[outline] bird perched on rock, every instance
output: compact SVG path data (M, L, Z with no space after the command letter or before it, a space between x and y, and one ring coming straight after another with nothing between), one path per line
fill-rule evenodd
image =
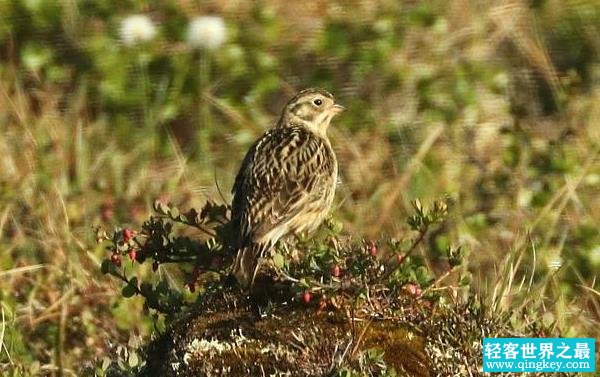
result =
M238 242L238 249L232 272L240 285L245 288L251 288L262 256L281 238L288 234L314 231L322 222L331 206L335 191L338 167L336 157L326 133L332 118L345 109L334 101L334 97L327 91L313 88L301 91L286 104L276 125L255 142L246 155L238 173L233 188L232 219Z

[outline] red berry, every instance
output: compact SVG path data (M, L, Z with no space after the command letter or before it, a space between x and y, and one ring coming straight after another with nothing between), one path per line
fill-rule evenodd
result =
M129 242L131 239L133 235L133 231L131 229L127 228L125 228L122 233L123 239L125 243Z
M190 290L191 293L194 293L195 291L195 283L193 282L189 282L187 285L189 290Z
M405 258L405 255L401 254L397 254L396 256L397 262L401 264L401 262L402 264Z
M120 267L121 265L121 259L120 255L119 255L115 253L111 255L111 261L115 266Z
M152 265L152 269L154 273L155 272L158 270L159 266L159 265L158 261L154 261Z
M312 297L311 293L309 291L305 291L303 294L303 299L304 303L309 304L312 298Z
M370 255L372 256L376 256L378 251L377 246L373 241L369 241L367 245L367 249Z
M404 286L404 287L411 295L415 296L419 296L422 294L422 290L417 284L411 283L409 283Z
M334 265L333 267L332 265L331 272L332 276L337 277L339 277L341 274L341 269L338 265Z
M320 300L319 305L319 310L322 311L326 309L327 307L327 300L323 298L323 299Z
M128 254L130 259L130 260L135 261L137 258L137 250L135 249L131 249Z

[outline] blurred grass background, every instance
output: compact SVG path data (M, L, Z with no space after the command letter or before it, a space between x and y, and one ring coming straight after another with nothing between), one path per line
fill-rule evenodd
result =
M102 277L98 268L105 251L95 246L93 225L139 224L149 214L152 202L158 197L183 207L199 206L208 198L227 201L234 176L246 149L275 119L286 100L303 87L320 86L332 91L349 110L337 120L329 133L341 164L335 216L343 221L346 232L373 237L405 233L410 200L419 198L426 203L447 194L454 200L451 219L423 250L434 263L451 241L468 249L473 290L487 296L497 312L517 313L515 320L530 324L540 321L566 336L600 336L600 284L596 281L600 260L600 2L591 0L435 1L394 0L289 2L281 0L247 1L84 1L4 0L0 2L0 367L3 375L76 375L83 364L110 355L118 344L132 344L149 337L154 321L142 315L141 300L120 300L117 283ZM194 39L187 27L194 18L209 14L225 20L225 42L210 46ZM124 34L129 16L142 15L152 22L136 41ZM202 38L215 38L214 24Z

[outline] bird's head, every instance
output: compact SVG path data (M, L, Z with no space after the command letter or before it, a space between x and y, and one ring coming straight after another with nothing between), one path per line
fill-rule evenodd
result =
M279 123L280 126L295 125L303 126L316 133L323 136L325 135L332 118L344 110L343 106L336 104L333 95L323 89L311 88L303 90L288 102L283 111L281 119Z

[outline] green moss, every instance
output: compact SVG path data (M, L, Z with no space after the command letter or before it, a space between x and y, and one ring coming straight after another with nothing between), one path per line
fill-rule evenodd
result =
M423 338L399 319L373 320L357 317L353 322L344 314L338 311L319 311L317 307L295 304L280 304L266 316L256 315L245 298L234 294L227 294L219 298L211 297L205 308L178 321L167 333L150 345L147 355L148 365L140 376L220 376L225 372L228 376L269 375L310 376L327 376L345 366L360 367L360 356L368 350L379 349L383 352L383 360L388 367L400 371L407 371L416 376L427 376L427 368Z

